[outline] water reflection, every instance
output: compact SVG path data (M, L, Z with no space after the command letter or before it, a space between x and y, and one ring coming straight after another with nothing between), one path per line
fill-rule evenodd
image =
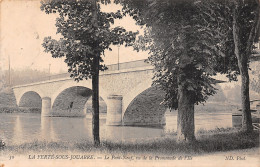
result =
M15 120L13 130L14 134L13 132L12 142L15 143L20 143L20 140L19 139L23 138L22 124L20 118L20 116L18 115Z
M75 141L86 140L90 139L91 131L91 123L87 123L90 121L84 118L79 118L59 117L43 117L42 119L41 117L41 121L42 133L45 135L41 135L42 139L47 140L58 141L56 140Z
M53 127L53 122L51 118L49 117L41 117L41 128L40 135L41 139L49 141L54 141L58 139L57 135Z
M74 142L87 140L92 141L92 121L90 115L85 118L54 117L41 117L40 114L0 114L1 139L2 137L8 142L16 143L20 143L29 142L35 140L60 141ZM106 126L106 121L105 116L101 116L100 123L100 136L102 141L124 142L129 141L133 141L140 140L140 141L153 139L162 137L166 133L176 131L177 127L177 113L173 112L171 113L166 113L166 126L158 128L152 127L143 127L121 126ZM231 113L226 113L199 113L195 114L195 131L198 131L200 129L207 129L205 130L214 129L217 127L231 127L232 125Z

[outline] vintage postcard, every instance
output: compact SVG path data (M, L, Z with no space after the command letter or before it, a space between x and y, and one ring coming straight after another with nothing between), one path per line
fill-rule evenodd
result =
M0 0L0 167L14 167L47 166L60 167L75 166L80 167L145 166L180 167L201 166L239 167L237 166L260 167L259 127L260 117L260 45L259 41L260 19L259 2L254 0L232 0L228 1L210 0L117 0L111 1L99 0Z

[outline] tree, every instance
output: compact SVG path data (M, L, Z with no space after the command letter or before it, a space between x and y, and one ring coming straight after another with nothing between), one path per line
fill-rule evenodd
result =
M210 38L213 34L208 33L207 29L202 29L204 22L200 20L200 13L194 0L149 0L144 1L132 0L121 0L120 3L123 4L123 11L136 19L138 24L147 26L144 36L138 39L139 43L138 48L149 50L151 55L148 60L154 67L154 80L153 84L158 85L164 90L166 94L163 102L171 109L178 109L177 130L178 141L184 141L193 142L195 139L194 131L195 127L194 122L194 105L205 102L209 96L215 94L216 88L212 85L216 82L212 77L218 72L227 73L231 76L237 75L230 69L224 70L221 57L217 47L212 47ZM235 60L227 58L226 61L231 62Z
M92 123L94 143L96 146L100 144L99 129L99 70L105 70L107 66L99 63L103 62L104 50L108 49L111 50L110 45L126 44L125 46L131 45L134 41L137 33L131 32L126 32L125 28L119 27L111 28L111 24L113 24L115 19L121 19L122 17L120 11L108 13L102 12L100 8L100 3L107 4L111 1L99 0L101 1L91 0L51 0L43 2L42 1L41 10L44 10L47 14L54 13L58 13L59 17L56 20L57 33L61 34L64 37L57 40L47 37L44 40L43 46L46 52L50 52L54 58L65 57L65 61L69 67L68 71L75 80L78 81L85 79L92 79L92 89L93 93L92 98L92 104L93 110L92 115Z
M249 87L249 76L248 72L249 66L249 59L253 54L253 46L254 42L258 41L259 33L259 20L260 16L259 7L259 0L233 0L229 1L221 0L206 1L206 0L200 3L201 11L204 15L202 16L203 20L206 20L207 24L225 31L227 33L223 33L213 28L209 29L209 32L218 32L220 37L230 42L220 45L219 46L219 51L224 50L227 52L226 56L236 58L236 64L238 67L238 72L241 76L241 96L243 117L242 120L242 130L248 132L253 130L251 114L250 110Z
M253 130L251 114L250 108L249 89L249 79L248 68L249 58L252 53L253 47L253 43L256 37L259 26L259 19L260 15L259 6L259 0L248 0L244 1L238 0L234 0L233 3L235 6L232 11L233 20L232 25L233 31L233 35L235 50L235 54L238 60L238 64L241 76L241 81L242 83L241 88L242 110L243 114L242 123L242 130L249 132Z

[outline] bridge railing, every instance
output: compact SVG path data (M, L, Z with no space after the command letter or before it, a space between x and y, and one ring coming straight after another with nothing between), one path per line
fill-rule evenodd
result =
M104 71L112 71L128 69L151 66L149 63L145 62L145 59L141 59L143 60L139 60L128 62L127 62L116 64L107 65L108 70ZM31 83L40 82L51 80L64 78L68 78L70 77L70 73L66 72L66 73L55 74L53 75L36 78L24 78L24 80L22 80L12 85L13 86L22 85Z
M119 70L128 69L142 67L152 66L149 63L145 62L145 59L141 59L143 60L139 60L128 62L127 62L116 64L107 65L108 69L108 71L112 71Z

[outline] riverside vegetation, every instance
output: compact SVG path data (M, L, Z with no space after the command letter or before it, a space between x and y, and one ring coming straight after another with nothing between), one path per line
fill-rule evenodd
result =
M213 152L226 151L250 148L259 147L259 132L255 131L249 134L244 133L246 132L241 132L236 129L232 128L217 128L214 130L199 130L196 135L197 139L195 142L191 143L181 142L183 143L176 142L177 137L177 133L175 132L167 134L159 139L153 139L148 141L138 142L115 142L105 141L101 142L101 145L97 147L93 146L93 143L89 141L75 142L59 142L35 141L27 143L16 145L6 145L5 147L1 147L1 152L5 154L14 154L39 153L69 153L74 152L81 153L114 154L143 154L170 155L182 154L193 155L199 155Z

